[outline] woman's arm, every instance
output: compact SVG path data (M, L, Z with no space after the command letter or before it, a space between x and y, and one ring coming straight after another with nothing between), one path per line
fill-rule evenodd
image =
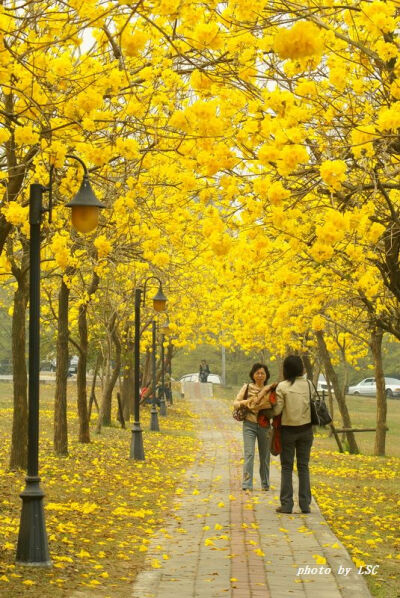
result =
M284 395L281 388L279 384L276 388L276 403L273 407L275 416L280 414L282 412L284 405L285 401L284 400Z
M244 394L245 396L246 389L248 385L246 384L244 384L237 395L235 400L234 401L234 408L239 408L240 406L247 405L247 400L243 400Z

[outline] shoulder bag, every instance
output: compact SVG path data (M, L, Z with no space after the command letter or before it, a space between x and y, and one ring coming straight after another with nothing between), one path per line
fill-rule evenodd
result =
M243 407L235 408L233 409L232 416L236 421L241 421L245 420L248 409L246 406L241 406ZM248 395L249 385L247 385L244 395L242 400L246 400Z
M311 393L311 385L309 379L307 381L309 388L310 409L311 415L311 423L314 425L323 426L327 425L332 422L332 418L330 415L324 399L319 394L313 383L314 389L316 393L317 397L313 399Z

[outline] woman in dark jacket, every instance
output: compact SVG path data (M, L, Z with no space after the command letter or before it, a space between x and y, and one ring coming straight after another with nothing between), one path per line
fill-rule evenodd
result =
M199 381L204 383L208 381L207 380L210 370L206 360L202 360L200 364L199 371Z

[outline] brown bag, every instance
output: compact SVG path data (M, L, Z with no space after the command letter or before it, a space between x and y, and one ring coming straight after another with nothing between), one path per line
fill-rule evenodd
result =
M248 412L249 411L247 407L243 406L244 407L234 408L232 414L233 418L237 421L244 421ZM246 400L248 395L249 385L247 385L244 395L243 400Z

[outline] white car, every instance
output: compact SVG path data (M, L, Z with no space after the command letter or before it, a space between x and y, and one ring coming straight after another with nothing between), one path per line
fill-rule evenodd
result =
M68 375L70 376L77 373L78 366L78 362L79 360L78 356L75 355L71 357L70 362L68 368Z
M191 374L187 374L181 377L179 381L180 381L182 385L183 382L199 382L199 373L193 373ZM219 375L210 373L207 378L207 382L209 382L215 384L221 384L222 382L221 378Z
M361 381L355 385L349 386L347 394L351 395L355 395L376 396L376 385L375 378L368 378ZM400 380L393 378L385 377L386 396L390 398L393 397L400 397Z
M325 378L322 374L320 374L318 379L317 386L317 390L320 394L324 392L327 396L328 394L328 383ZM331 383L330 385L332 396L334 393Z

